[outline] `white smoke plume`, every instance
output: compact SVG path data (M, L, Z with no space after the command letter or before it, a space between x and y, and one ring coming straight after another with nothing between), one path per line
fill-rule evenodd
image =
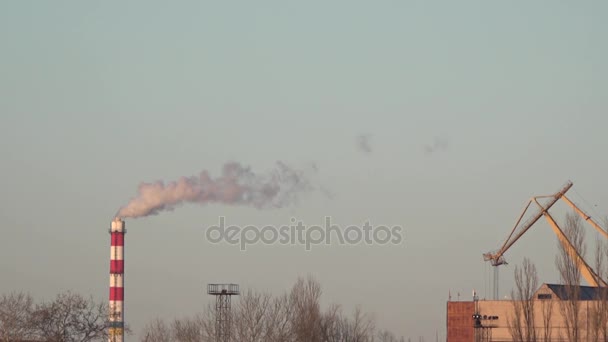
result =
M306 176L306 172L293 169L281 162L277 162L276 167L266 174L256 174L247 167L235 162L225 163L220 177L212 178L207 171L202 171L198 176L182 177L175 181L166 183L159 181L152 183L141 183L138 188L137 196L133 198L117 212L116 216L123 218L134 218L157 214L162 211L171 210L184 203L195 203L204 204L214 202L235 205L242 205L260 208L281 207L294 203L301 192L312 190L313 186Z

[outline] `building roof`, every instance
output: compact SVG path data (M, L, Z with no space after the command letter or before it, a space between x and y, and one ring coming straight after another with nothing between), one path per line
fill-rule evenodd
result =
M608 298L608 288L604 288L587 286L573 286L557 284L546 284L549 289L561 300L568 300L578 292L578 300L596 300L600 298Z

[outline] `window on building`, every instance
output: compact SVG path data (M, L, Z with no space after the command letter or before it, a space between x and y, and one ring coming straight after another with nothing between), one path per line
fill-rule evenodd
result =
M545 300L553 298L551 294L538 294L537 297L540 300Z

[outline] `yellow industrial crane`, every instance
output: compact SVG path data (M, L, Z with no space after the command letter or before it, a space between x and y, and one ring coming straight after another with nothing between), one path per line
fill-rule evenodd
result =
M561 199L574 209L584 220L588 222L599 232L606 238L608 238L608 233L588 215L565 196L566 192L573 186L573 182L567 182L557 193L550 195L533 197L529 200L508 237L500 249L496 252L491 252L483 254L484 260L489 261L494 268L494 299L498 299L498 270L497 266L508 264L504 258L504 253L543 216L544 216L549 223L553 231L557 236L559 241L564 248L568 255L575 263L580 270L583 277L591 286L608 286L608 285L587 263L572 244L553 218L549 213L549 209L557 202ZM533 204L537 205L540 210L534 215L519 228L522 219ZM546 204L542 204L537 200L550 198Z

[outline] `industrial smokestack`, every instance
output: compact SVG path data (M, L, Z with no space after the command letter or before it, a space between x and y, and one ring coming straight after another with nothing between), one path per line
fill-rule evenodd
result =
M184 203L196 203L200 204L215 203L250 206L257 208L283 207L297 201L299 193L314 189L305 170L294 169L281 162L277 162L275 167L267 173L259 174L236 162L230 162L223 166L221 175L212 178L204 169L198 176L183 177L167 183L161 181L140 184L136 196L118 210L110 227L111 241L109 311L108 328L109 342L124 342L124 236L126 232L124 218L135 218L157 214L162 211L171 210ZM313 165L315 173L317 168Z
M109 313L108 330L109 342L123 342L124 338L124 236L126 233L125 222L117 217L112 221L110 231L111 238L110 275Z

